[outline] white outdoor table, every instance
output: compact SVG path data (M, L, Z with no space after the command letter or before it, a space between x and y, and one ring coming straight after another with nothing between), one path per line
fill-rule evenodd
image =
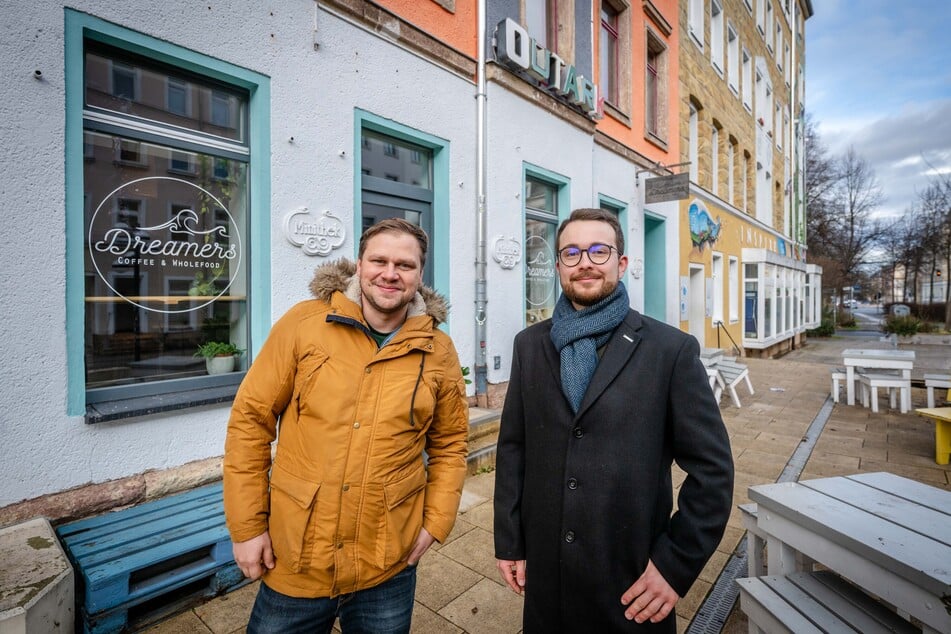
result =
M842 354L847 375L846 382L847 404L851 406L855 404L855 392L854 383L856 367L899 370L902 372L902 377L910 380L915 357L915 351L887 349L845 349ZM905 410L911 410L910 391L904 393L907 397L905 404Z
M882 472L803 481L751 486L748 497L758 505L757 526L766 536L768 547L768 574L783 575L799 571L796 552L827 567L868 592L895 606L904 617L913 616L926 625L924 632L951 632L951 492L887 473Z

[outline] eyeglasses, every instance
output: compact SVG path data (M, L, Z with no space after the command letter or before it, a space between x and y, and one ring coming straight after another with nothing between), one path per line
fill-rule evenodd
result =
M612 251L619 251L616 247L604 244L594 243L585 249L581 249L575 246L567 246L558 251L558 256L561 263L567 267L573 267L577 265L581 262L582 254L587 253L589 259L593 264L600 265L606 263L611 257Z

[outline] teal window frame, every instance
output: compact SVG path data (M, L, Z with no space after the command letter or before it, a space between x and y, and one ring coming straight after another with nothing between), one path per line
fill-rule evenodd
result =
M83 416L87 411L84 363L84 305L85 299L83 239L84 221L83 160L84 40L93 40L247 90L249 94L249 217L250 287L256 291L248 300L248 317L250 324L250 351L253 357L260 348L270 329L270 122L270 80L267 76L66 7L64 45L66 108L65 171L66 281L66 314L67 416Z
M631 256L631 243L627 234L628 220L628 204L607 195L598 193L598 208L607 209L617 214L619 222L624 233L625 247L625 255Z
M359 108L354 108L353 171L353 192L354 198L353 221L353 255L356 260L359 247L359 240L362 233L362 214L363 204L361 170L362 131L368 130L389 136L426 148L432 152L433 229L430 238L430 251L426 257L433 262L433 288L446 298L450 298L450 269L449 248L451 224L451 216L449 200L449 171L450 141L380 116ZM448 320L441 327L448 328Z

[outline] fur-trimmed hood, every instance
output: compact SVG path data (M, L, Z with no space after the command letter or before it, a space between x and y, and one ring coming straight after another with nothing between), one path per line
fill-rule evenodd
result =
M362 308L362 296L358 279L356 275L356 263L346 257L320 265L316 270L313 278L309 285L310 292L318 299L329 302L334 292L338 291ZM450 305L443 296L425 285L421 285L409 307L408 318L425 314L433 318L436 325L446 321Z

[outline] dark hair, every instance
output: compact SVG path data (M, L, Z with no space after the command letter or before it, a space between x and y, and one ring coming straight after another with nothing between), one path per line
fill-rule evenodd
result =
M365 230L362 235L359 242L358 259L362 258L365 252L368 241L373 237L381 233L387 232L396 233L404 233L410 235L416 239L419 245L421 253L421 265L425 265L429 239L426 233L418 226L400 218L387 218L372 225Z
M560 237L566 226L570 223L576 221L594 221L605 222L614 230L616 242L616 247L620 255L624 254L625 245L624 234L617 217L614 213L603 209L591 208L582 208L573 210L569 218L562 222L557 231L556 238L556 251L560 246Z

